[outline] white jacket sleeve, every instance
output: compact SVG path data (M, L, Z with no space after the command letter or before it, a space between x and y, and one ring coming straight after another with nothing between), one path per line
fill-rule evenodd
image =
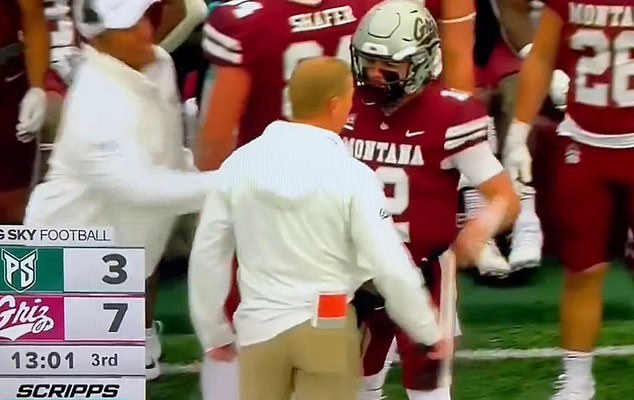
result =
M414 265L396 230L392 219L385 210L386 200L379 182L370 170L371 176L364 174L358 181L358 188L352 196L350 214L352 239L356 247L360 267L368 270L378 291L384 298L387 313L412 339L423 344L432 345L441 338L430 296L424 285L422 274Z
M212 190L207 197L195 236L191 253L188 274L189 306L190 314L195 331L205 352L235 341L234 333L225 317L224 310L224 303L230 290L232 270L232 264L235 251L235 242L232 224L230 218L230 210L227 201L221 192L217 190Z
M137 142L121 135L104 139L96 139L83 144L77 168L86 183L92 188L107 196L142 207L151 207L164 208L176 215L197 212L202 207L206 193L213 187L216 181L216 172L188 172L169 169L154 165L143 148Z

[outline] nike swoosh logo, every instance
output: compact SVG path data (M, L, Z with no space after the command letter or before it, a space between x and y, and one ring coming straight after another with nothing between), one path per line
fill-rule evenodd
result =
M413 137L421 135L425 133L425 131L410 132L409 129L405 134L405 136L409 138L409 137Z
M6 77L5 80L7 83L15 80L24 75L26 73L23 71L21 72L19 72L19 73L12 76Z

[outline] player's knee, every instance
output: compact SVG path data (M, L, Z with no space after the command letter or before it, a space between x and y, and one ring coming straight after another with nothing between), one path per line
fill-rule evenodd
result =
M594 285L602 285L606 274L609 268L609 263L605 262L597 263L583 269L568 269L565 274L566 282L566 286L570 288L582 288Z

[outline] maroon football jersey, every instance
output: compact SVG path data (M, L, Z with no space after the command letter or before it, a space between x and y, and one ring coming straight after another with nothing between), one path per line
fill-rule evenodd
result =
M375 170L379 178L384 182L389 209L416 262L448 247L453 241L457 232L456 224L459 172L451 167L451 157L469 147L487 140L487 133L490 126L486 108L476 100L462 93L444 90L440 83L435 83L424 89L420 95L402 106L391 115L386 116L378 104L371 101L362 88L356 90L354 107L341 135L354 157L362 161Z
M10 53L10 58L0 65L0 86L4 86L20 76L24 78L25 72L25 62L23 54L21 54L20 48L16 46L6 47L20 42L20 36L22 16L18 0L0 0L0 51L7 51L5 58ZM8 90L14 90L3 87L0 92L4 94Z
M634 48L634 0L549 0L546 5L556 12L564 23L560 39L559 56L559 66L570 76L570 88L568 94L567 112L570 120L566 127L566 131L575 130L587 137L593 134L606 135L634 134L634 62L632 55Z
M19 41L19 32L21 29L21 11L17 0L2 0L0 3L0 48L4 47L11 44Z
M373 0L324 0L313 5L306 1L301 3L288 0L234 0L219 5L212 13L204 28L203 48L214 64L224 66L237 66L247 69L251 76L251 96L241 119L237 145L242 145L259 136L266 126L275 120L290 118L290 108L286 86L296 65L303 59L320 56L334 56L350 62L350 41L359 20L374 2Z

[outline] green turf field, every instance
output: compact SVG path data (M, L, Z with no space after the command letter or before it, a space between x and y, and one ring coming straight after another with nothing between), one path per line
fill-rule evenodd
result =
M558 342L557 323L559 292L562 277L559 269L551 265L543 268L535 282L528 287L517 289L493 289L476 286L469 277L461 277L460 309L464 332L456 362L454 400L548 400L553 381L559 372L559 360L555 352ZM606 323L600 342L600 354L595 363L595 374L599 383L596 400L634 400L634 288L630 275L618 267L611 272L607 282L605 314ZM163 365L168 373L148 386L148 400L200 399L197 369L200 352L186 315L187 307L185 282L182 277L163 281L158 317L165 325ZM391 400L407 399L399 383L400 371L395 367L388 381L385 392Z

